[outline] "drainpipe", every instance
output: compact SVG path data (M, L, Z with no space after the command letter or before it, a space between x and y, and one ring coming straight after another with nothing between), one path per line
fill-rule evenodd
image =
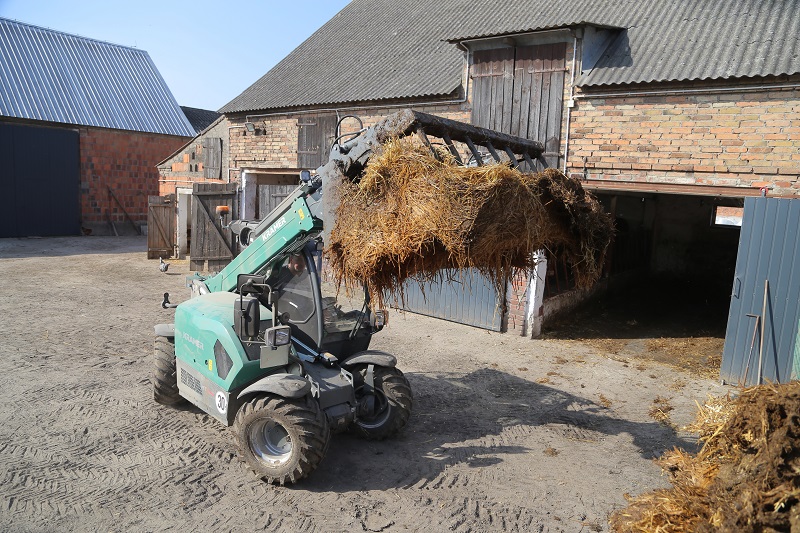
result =
M571 110L575 104L575 99L574 88L577 50L578 38L577 31L573 29L573 53L571 70L570 91L570 96L567 105L565 143L565 147L563 169L564 174L566 174L569 154L569 149L571 114Z

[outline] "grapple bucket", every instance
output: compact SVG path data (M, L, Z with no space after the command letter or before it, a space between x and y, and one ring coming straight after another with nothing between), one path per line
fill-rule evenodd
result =
M391 139L416 134L423 144L429 147L435 157L440 158L441 154L437 147L444 147L459 164L481 166L487 163L506 162L517 168L522 165L529 170L548 167L543 155L545 149L542 143L506 134L460 122L416 111L406 109L388 116L353 139L333 146L328 163L316 170L323 181L323 199L322 214L325 230L324 237L326 241L334 222L335 212L339 202L334 193L340 179L358 179L375 149ZM457 148L456 143L463 143L462 151Z

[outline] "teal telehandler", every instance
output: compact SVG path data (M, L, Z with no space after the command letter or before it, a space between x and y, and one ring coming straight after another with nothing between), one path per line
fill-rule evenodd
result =
M378 125L336 138L328 163L312 172L302 171L299 186L263 220L227 222L226 206L217 209L221 224L235 234L243 250L219 273L209 276L194 275L186 280L193 297L175 306L165 293L162 307L175 309L174 323L156 325L153 384L155 401L171 406L186 400L234 430L240 458L262 479L277 484L293 483L309 475L323 460L332 432L350 430L368 439L383 439L398 433L409 420L413 404L411 387L391 354L369 349L371 337L386 325L386 310L372 310L366 290L356 297L346 295L324 276L322 255L325 232L330 230L336 206L335 187L339 180L358 180L375 149L392 137L415 134L438 155L444 148L463 161L453 142L458 140L472 155L465 164L481 165L489 159L533 166L535 158L543 163L542 144L406 109L383 119ZM434 146L428 136L442 138L440 149Z

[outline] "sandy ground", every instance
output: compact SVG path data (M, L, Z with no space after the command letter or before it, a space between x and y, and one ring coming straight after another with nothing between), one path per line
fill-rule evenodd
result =
M624 493L635 494L667 484L652 459L675 445L694 451L694 437L679 429L693 418L695 402L728 391L716 381L655 362L608 357L590 344L572 340L529 340L394 311L388 328L375 337L373 347L395 353L415 392L415 410L405 432L394 440L376 443L341 434L334 437L327 457L310 478L288 489L261 483L233 454L233 433L194 407L171 409L154 403L150 383L153 324L171 321L172 311L160 309L161 294L169 290L175 303L189 297L183 281L188 267L175 261L166 275L144 257L145 241L141 236L0 240L0 367L4 396L0 412L0 531L388 531L566 531L608 531L608 514L625 505Z

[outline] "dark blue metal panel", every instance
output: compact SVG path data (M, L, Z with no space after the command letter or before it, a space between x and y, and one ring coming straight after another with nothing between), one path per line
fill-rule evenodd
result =
M722 380L731 383L757 384L759 371L759 355L763 355L761 366L763 379L775 382L785 382L797 376L794 370L796 357L800 357L800 340L798 336L798 321L800 317L800 247L798 230L800 226L800 200L775 198L746 198L721 371ZM755 314L760 318L748 317Z
M13 200L0 217L0 237L76 235L80 233L80 190L79 135L77 131L53 128L46 128L0 123L0 183L6 199Z
M449 280L438 283L426 283L422 288L416 283L407 283L405 287L405 296L403 310L495 331L500 331L502 322L503 306L503 298L489 281L474 270L448 272L445 277Z

